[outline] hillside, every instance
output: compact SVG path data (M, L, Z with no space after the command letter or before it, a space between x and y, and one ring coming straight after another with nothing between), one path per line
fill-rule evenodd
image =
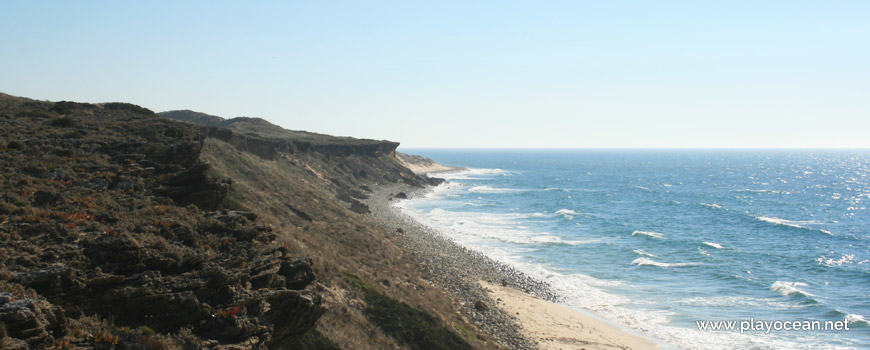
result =
M80 348L151 349L387 349L394 348L429 349L498 348L489 338L466 321L447 294L422 278L419 266L395 243L396 232L389 232L366 215L370 209L362 202L377 188L395 183L420 187L438 181L415 175L394 158L395 142L352 139L285 130L256 118L200 118L197 125L163 119L146 108L122 103L43 102L0 94L0 166L3 170L0 214L0 346L5 349Z
M268 158L276 152L280 151L292 153L303 151L316 151L322 153L348 155L355 153L369 153L373 155L378 152L392 155L400 143L387 141L380 141L347 137L339 137L302 131L284 129L260 118L240 117L228 119L188 110L163 112L159 113L161 117L207 127L207 133L214 137L230 142L237 146L239 142L226 135L226 131L231 131L236 138L244 138L244 142L259 144L263 142L270 144L271 148L266 152L247 147L246 150Z

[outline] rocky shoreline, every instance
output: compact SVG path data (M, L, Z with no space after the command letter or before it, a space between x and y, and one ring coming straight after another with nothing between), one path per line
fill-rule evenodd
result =
M510 349L536 349L538 345L523 336L515 315L510 315L496 306L498 300L492 300L478 282L482 280L495 284L507 285L545 300L556 302L559 298L547 284L530 277L514 268L498 262L479 253L460 246L442 237L439 233L403 214L392 206L393 201L416 197L424 194L432 188L420 188L400 184L383 186L376 189L366 203L372 211L371 215L389 230L397 235L396 243L409 252L422 267L425 278L434 285L447 291L459 305L464 317L491 336L495 337L494 341Z

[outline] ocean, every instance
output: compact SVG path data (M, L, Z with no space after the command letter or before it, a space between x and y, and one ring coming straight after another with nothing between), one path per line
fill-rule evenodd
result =
M460 166L468 170L431 175L449 180L423 196L395 204L401 211L459 244L485 254L550 284L570 307L591 312L619 326L658 342L663 349L870 349L870 201L870 151L828 150L460 150L402 149L407 153L423 155L443 165ZM832 327L848 319L849 330L776 330L776 324L791 329L798 320L800 329L813 321ZM705 321L735 321L735 330L698 329ZM771 329L736 329L766 321Z

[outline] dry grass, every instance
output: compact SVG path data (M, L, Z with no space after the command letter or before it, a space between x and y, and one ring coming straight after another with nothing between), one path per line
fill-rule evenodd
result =
M333 183L321 174L339 174L335 180L346 183L359 183L359 179L351 177L352 169L338 169L335 164L352 164L368 161L364 159L329 159L317 153L282 154L272 161L239 151L227 143L207 138L201 158L211 164L216 175L233 179L232 189L229 197L259 215L262 222L271 225L277 235L276 244L287 246L293 256L305 256L312 260L320 283L324 284L327 296L324 301L328 310L318 323L318 330L344 349L396 349L401 347L368 320L363 312L365 305L361 293L350 286L341 278L341 273L347 271L372 284L381 293L429 313L445 327L462 330L456 331L476 348L496 348L494 344L481 342L475 335L481 333L460 317L454 303L444 291L436 289L423 281L417 265L392 240L394 236L369 218L351 211L336 199ZM377 176L369 176L371 182L364 185L374 188L379 185ZM305 212L313 221L302 218L296 211ZM387 280L389 287L378 282Z

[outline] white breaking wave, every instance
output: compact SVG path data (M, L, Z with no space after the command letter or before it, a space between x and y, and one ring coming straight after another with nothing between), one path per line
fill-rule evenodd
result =
M583 240L565 240L558 236L552 235L543 235L541 236L530 237L530 241L534 243L541 243L562 244L576 246L576 245L589 244L601 242L601 239Z
M522 224L529 218L554 218L553 212L546 213L522 212L516 207L505 213L471 213L453 212L441 209L431 210L420 209L417 204L461 193L467 196L468 185L453 183L453 187L444 187L436 198L426 197L402 201L394 201L392 205L410 217L460 245L477 251L511 266L551 285L558 294L564 297L564 302L572 307L589 310L619 324L661 341L669 346L694 350L708 350L728 348L761 349L788 348L799 348L805 344L792 342L779 337L759 337L755 335L705 332L672 324L675 313L666 310L650 309L635 310L633 304L651 302L643 297L633 298L621 295L622 290L633 289L626 282L600 279L580 274L561 273L544 264L527 262L524 257L531 247L527 246L506 245L501 242L533 244L591 244L600 240L570 241L551 233L536 231ZM633 252L647 260L635 260L638 272L675 268L672 273L680 272L681 266L704 265L699 263L668 263L647 259L658 257L638 249ZM637 231L631 235L645 235L652 239L662 239L665 235L655 232ZM795 304L792 300L785 301L771 295L770 300L779 299L781 303ZM645 265L657 267L640 268ZM730 304L723 302L723 307Z
M522 261L516 250L494 247L480 241L480 238L515 234L516 241L553 240L540 233L535 234L527 231L513 230L505 231L500 223L513 222L513 227L518 227L515 220L530 217L547 216L540 213L524 213L488 214L481 215L470 213L468 217L458 213L431 211L415 209L412 200L393 203L394 207L444 236L463 246L475 250L526 273L532 277L550 284L557 293L565 298L565 304L594 312L627 327L652 336L680 348L696 350L716 350L724 348L798 348L799 344L784 340L754 337L750 335L706 332L670 325L673 314L662 310L636 310L622 306L634 301L626 296L604 290L611 287L626 288L632 287L620 281L604 280L581 274L563 274L550 269L545 265ZM635 250L638 255L654 256L641 250ZM575 242L579 244L592 243L597 240ZM659 264L669 266L687 266L684 264ZM479 230L492 231L496 232L483 233ZM450 218L455 213L458 217ZM457 224L458 220L465 224Z
M463 245L472 246L486 245L488 241L497 241L516 244L557 244L576 245L594 243L590 241L583 241L567 240L549 233L531 230L521 224L524 219L551 216L543 213L519 213L515 212L502 214L453 211L436 208L428 211L414 209L412 204L404 202L398 202L393 205L418 221L432 227L437 227L439 232L446 237Z
M801 221L797 220L788 220L775 217L760 216L756 216L756 219L762 221L778 225L810 230L820 231L821 232L832 236L832 232L822 229L817 229L805 226L803 225L820 225L824 223L810 220Z
M495 193L506 192L515 191L514 189L496 188L489 186L483 185L485 186L477 186L469 188L468 192L474 192L479 193L477 192L490 193Z
M640 266L653 266L669 268L670 267L679 267L692 266L703 265L700 263L668 263L658 262L651 259L645 258L637 258L630 264Z
M570 190L561 188L546 188L542 191L555 191L570 192Z
M510 173L502 169L494 168L495 169L481 168L474 168L470 169L465 169L456 171L433 174L430 176L441 178L448 180L457 180L484 179L493 176L508 176Z
M700 205L708 208L715 209L720 209L724 208L720 205L715 203L707 204L709 203L700 203Z
M850 324L856 324L863 323L864 327L870 325L870 321L869 323L864 316L856 314L848 314L845 318L846 321Z
M648 253L640 249L635 249L637 250L633 250L634 253L640 255L651 257L656 257L655 255Z
M647 236L653 238L659 239L663 239L663 234L655 232L647 231L634 231L631 236L635 236L640 235Z
M790 282L776 281L771 285L770 289L784 296L788 296L793 294L797 294L802 295L806 297L814 297L815 295L797 288L807 286L807 283L797 282Z
M563 217L564 218L568 220L573 220L574 216L578 214L577 212L569 209L561 209L557 211L556 210L555 214Z
M720 249L724 248L719 244L711 242L703 242L703 244L714 248Z

